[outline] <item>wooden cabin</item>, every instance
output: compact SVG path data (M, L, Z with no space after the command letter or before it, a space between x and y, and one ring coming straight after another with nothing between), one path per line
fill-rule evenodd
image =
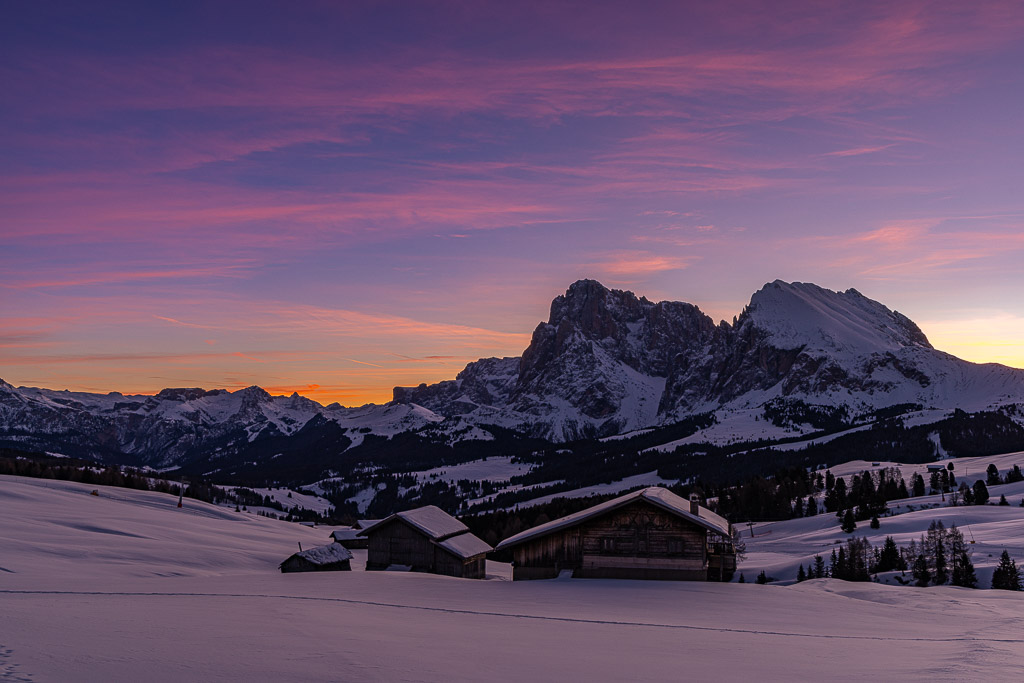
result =
M313 548L295 553L279 565L282 573L320 571L351 571L350 562L353 556L349 550L337 543L330 544Z
M331 533L330 537L334 542L339 543L349 550L356 549L366 549L368 541L366 537L359 535L360 530L353 527L352 528L338 529Z
M554 578L564 571L571 571L573 577L672 580L706 580L729 581L737 568L731 524L719 515L699 505L695 498L688 501L664 488L650 487L614 499L522 532L499 543L497 549L511 549L513 556L513 580Z
M358 533L368 538L367 570L382 570L397 566L407 567L412 571L425 572L467 578L485 578L485 556L492 550L491 546L472 534L463 523L435 506L427 506L394 514Z

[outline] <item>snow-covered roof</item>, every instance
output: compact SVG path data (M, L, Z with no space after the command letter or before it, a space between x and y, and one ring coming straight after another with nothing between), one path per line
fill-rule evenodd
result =
M575 513L521 532L499 543L497 549L507 548L531 539L546 535L555 531L575 526L589 519L639 500L647 501L681 518L697 524L710 531L726 536L730 536L729 521L704 507L698 506L698 515L691 514L689 501L662 487L648 487L605 502Z
M353 528L359 530L368 528L380 522L380 519L359 519L353 526Z
M492 547L481 539L471 533L467 532L466 533L458 534L443 541L437 542L440 547L463 559L468 559L475 556L488 553L492 551Z
M350 551L338 543L334 542L327 545L311 548L294 554L290 557L300 557L314 564L321 565L352 559L353 555Z
M396 513L382 520L371 526L361 530L360 535L366 535L370 530L390 522L397 518L402 520L425 534L433 540L438 541L443 540L448 537L468 531L468 527L459 520L433 505L423 507Z
M466 559L490 552L494 548L471 533L465 524L437 507L431 505L415 509L396 513L358 532L358 536L366 536L368 532L375 528L382 527L394 520L399 519L422 532L440 547L460 558Z
M358 535L360 530L352 528L347 528L345 529L337 529L329 535L337 541L353 540L362 539Z

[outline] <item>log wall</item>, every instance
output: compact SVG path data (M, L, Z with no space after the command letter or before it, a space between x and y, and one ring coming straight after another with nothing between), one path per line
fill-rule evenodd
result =
M706 530L640 499L630 504L574 526L527 542L513 548L514 561L513 578L517 580L552 578L564 570L572 570L575 577L677 580L707 580Z

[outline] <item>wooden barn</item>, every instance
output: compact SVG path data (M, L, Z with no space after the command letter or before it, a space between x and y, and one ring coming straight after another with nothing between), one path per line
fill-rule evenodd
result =
M571 571L573 577L672 580L730 580L736 568L736 557L732 539L732 527L728 521L692 500L688 501L664 488L650 487L614 499L522 532L499 543L497 549L511 549L513 556L513 580L554 578L564 571Z
M472 534L463 523L435 506L427 506L394 514L359 532L368 538L367 570L381 570L396 566L408 567L411 571L426 572L466 578L485 578L485 557L493 548Z
M349 550L337 543L332 543L327 545L316 547L295 553L280 564L281 573L321 571L351 571L350 562L353 556Z
M349 550L356 549L363 549L367 548L367 537L359 535L360 529L353 527L351 528L339 529L332 532L330 536L333 541L342 545Z

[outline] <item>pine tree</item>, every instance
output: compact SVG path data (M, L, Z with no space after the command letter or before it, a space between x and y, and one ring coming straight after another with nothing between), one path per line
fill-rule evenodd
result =
M959 492L963 501L965 505L971 505L974 501L974 497L973 492L971 488L966 482L962 482L959 488Z
M798 583L807 580L807 576L804 569L804 565L800 564L798 570L796 579Z
M913 575L915 579L915 585L921 587L925 587L929 585L931 578L930 572L928 567L928 563L924 555L918 555L913 564Z
M807 500L805 510L805 516L809 517L814 516L818 514L818 505L816 500L813 495L809 495Z
M852 509L847 509L842 519L841 530L847 533L852 533L856 528L856 521Z
M874 514L870 521L870 529L880 529L880 522L878 516Z
M1009 555L1007 550L1004 550L1001 555L997 566L993 573L992 580L992 588L997 589L1017 591L1021 591L1022 589L1020 572L1014 560Z
M976 575L974 566L967 551L961 551L954 565L951 581L952 585L970 588L976 588L978 579Z
M913 473L911 480L912 497L920 497L925 495L926 488L923 476L919 473Z
M839 546L838 553L836 560L832 567L831 572L832 577L842 580L849 580L849 574L850 576L847 554L844 546Z
M814 559L813 574L814 578L826 578L826 573L825 564L823 559L820 555L816 555Z
M1000 499L998 504L1001 506L1009 506L1009 502L1006 498L1005 494L1001 494Z
M934 565L935 569L934 580L936 585L943 585L947 582L949 578L945 545L941 535L937 539L935 546Z
M741 573L738 580L738 583L746 583L743 573Z
M998 485L1001 483L999 472L995 464L989 464L986 473L986 482L989 486Z
M989 493L985 482L979 479L973 484L974 502L977 505L983 505L987 504L989 497Z
M876 572L886 572L905 568L905 563L900 554L899 548L892 536L887 536L884 543L874 570Z

